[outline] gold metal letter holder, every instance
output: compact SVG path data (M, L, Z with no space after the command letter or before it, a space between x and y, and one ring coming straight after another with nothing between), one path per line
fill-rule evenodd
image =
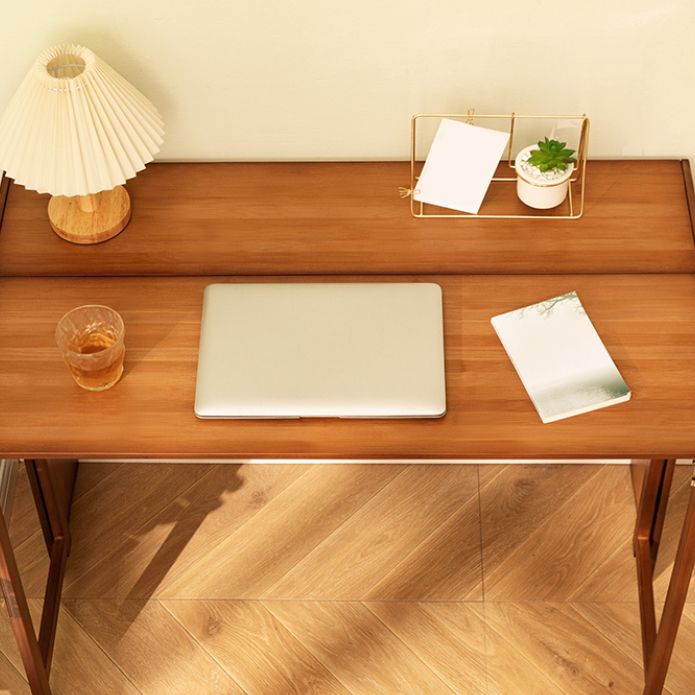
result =
M409 197L411 214L417 218L505 219L535 219L568 220L580 218L584 211L585 185L589 129L589 120L585 114L577 115L532 115L511 113L506 115L494 114L475 114L473 109L469 109L468 114L416 114L411 119L410 187L399 189L402 198ZM423 163L416 160L418 147L417 130L418 122L424 119L441 119L443 118L462 120L472 125L475 119L500 119L509 120L509 141L507 150L506 165L502 160L492 181L482 209L488 209L501 206L497 201L503 199L507 200L507 208L511 207L512 200L516 210L510 212L500 212L492 211L475 214L455 212L447 212L442 208L426 204L415 199L413 194L417 189L417 182ZM570 180L567 200L557 208L533 213L524 213L521 208L531 210L518 200L515 194L511 197L508 190L509 184L516 182L516 176L502 176L507 168L515 170L513 157L515 126L519 119L553 120L560 121L577 121L579 125L579 143L577 149L575 172ZM506 186L505 190L496 190Z

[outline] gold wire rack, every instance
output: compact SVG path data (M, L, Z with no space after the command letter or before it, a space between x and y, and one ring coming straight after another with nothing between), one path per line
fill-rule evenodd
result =
M474 109L469 109L467 114L415 114L411 119L410 187L399 189L402 198L409 197L411 214L417 218L503 219L537 219L566 220L579 219L584 211L586 168L590 121L585 114L574 115L560 114L518 114L514 112L510 114L476 114ZM479 213L441 212L444 209L415 200L413 195L417 190L418 173L424 164L417 161L418 140L417 133L418 122L427 119L441 119L443 118L465 120L466 123L473 124L474 120L499 119L509 120L509 140L507 150L506 163L511 170L515 171L513 158L515 126L520 119L568 121L577 121L579 125L579 142L577 148L575 174L569 181L567 201L558 207L559 213L544 210L543 214L523 213ZM491 185L498 184L508 185L516 182L516 176L507 177L495 175L492 179ZM430 212L428 208L434 208L438 212Z

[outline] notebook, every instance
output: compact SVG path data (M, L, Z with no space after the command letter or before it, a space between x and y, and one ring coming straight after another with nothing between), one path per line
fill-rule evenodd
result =
M413 194L415 200L434 205L474 214L478 213L484 198L509 139L508 133L476 126L450 119L442 119L432 144Z
M631 393L602 342L575 291L513 311L493 317L491 322L544 424L630 400Z

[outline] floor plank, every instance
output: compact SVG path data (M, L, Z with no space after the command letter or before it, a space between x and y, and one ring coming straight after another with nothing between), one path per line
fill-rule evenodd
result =
M256 598L263 595L282 577L403 470L399 465L366 465L348 466L314 466L277 496L272 503L259 510L250 521L244 524L216 546L200 557L196 564L180 573L178 577L160 592L161 598Z
M628 466L567 466L569 470L561 473L554 469L534 471L532 466L507 466L486 485L481 483L485 601L559 601L588 599L584 589L596 575L601 576L607 566L615 577L616 554L622 550L618 563L620 582L600 586L604 589L602 597L591 593L591 600L617 601L634 599L634 563L625 543L632 536L635 514ZM563 495L547 479L559 481ZM526 517L523 512L527 507L533 511Z
M441 601L478 601L483 599L482 568L482 555L480 539L480 519L477 495L464 503L461 508L410 552L406 552L404 558L376 583L365 597L371 599Z
M264 695L268 693L297 693L303 695L339 695L350 693L327 668L279 621L260 603L260 602L171 600L163 604L215 659L251 695Z
M60 611L50 679L53 695L74 695L78 693L107 693L115 695L136 695L141 692L115 662L109 658L91 637L63 606ZM3 611L3 620L0 620L0 644L5 655L12 663L15 669L23 675L24 671L19 654L10 631L9 623ZM43 601L32 598L29 603L33 621L38 625Z
M102 559L81 573L79 564L72 570L65 596L84 598L89 597L143 599L158 595L188 570L200 574L200 561L259 511L308 470L310 465L246 466L231 465L217 466L172 500L144 524L129 534L119 534Z
M9 533L13 546L17 547L28 540L34 534L41 535L41 527L31 492L25 466L21 463L18 467L17 485L12 505L11 517L9 527Z
M100 484L119 469L123 465L129 465L118 463L95 463L81 462L78 467L78 472L75 484L73 499L73 503L81 497L92 492L96 486Z
M545 665L525 656L513 639L505 639L487 623L487 607L495 608L490 604L486 604L484 608L485 631L486 667L487 691L488 695L576 695L571 689L565 689L546 672Z
M432 695L453 691L407 647L367 606L354 602L264 601L263 603L278 620L318 658L353 694L358 695L426 693Z
M4 654L0 654L0 695L4 692L8 692L12 695L30 695L30 689L22 671L21 673Z
M65 579L65 597L71 597L70 587L74 578L81 575L100 561L110 549L114 539L128 537L140 529L174 498L212 470L212 466L204 464L184 464L168 465L139 463L121 466L94 487L92 493L78 498L72 508L71 525L74 532L71 557L67 567ZM16 554L28 597L42 598L47 574L47 565L43 540L38 533L16 548Z
M264 598L300 598L356 600L369 597L408 598L414 596L432 598L481 598L480 541L477 508L477 474L475 466L445 466L411 465L385 486L264 593ZM459 546L461 552L449 553L450 546ZM434 560L432 550L442 551ZM443 584L449 591L436 592ZM443 531L444 542L437 536Z
M365 604L384 624L408 646L419 659L431 669L455 692L470 695L483 695L487 692L486 675L486 653L484 612L481 604L469 603L426 603L382 601Z
M81 627L122 670L128 679L147 695L189 695L194 692L224 695L243 694L243 690L234 680L202 647L158 601L128 601L121 603L108 600L69 600L65 602L66 611Z
M639 614L634 603L587 604L573 604L573 606L592 626L602 637L609 640L628 656L641 668L642 655ZM695 690L695 668L692 657L691 646L695 644L695 624L688 614L688 605L681 624L669 670L666 686L666 690L674 695L691 695Z
M673 695L691 695L695 690L695 664L693 660L693 653L695 649L695 604L690 604L685 607L684 614L677 637L669 671L666 680L666 686Z
M588 621L568 603L485 603L485 614L489 644L492 652L488 662L490 678L498 692L518 695L524 692L535 693L534 687L538 674L542 674L542 680L554 683L557 691L573 695L595 695L603 692L630 695L641 692L643 683L640 665L596 631ZM509 671L521 673L529 664L533 666L534 678L517 681L516 690L510 690ZM510 648L497 650L501 644ZM515 666L511 666L510 660L515 661Z

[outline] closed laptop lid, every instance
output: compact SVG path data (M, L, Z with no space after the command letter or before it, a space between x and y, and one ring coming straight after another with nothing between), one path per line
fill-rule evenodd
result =
M392 418L441 417L446 411L442 306L441 287L432 283L276 283L210 284L205 291L201 329L194 414L201 418L294 418L301 417Z

